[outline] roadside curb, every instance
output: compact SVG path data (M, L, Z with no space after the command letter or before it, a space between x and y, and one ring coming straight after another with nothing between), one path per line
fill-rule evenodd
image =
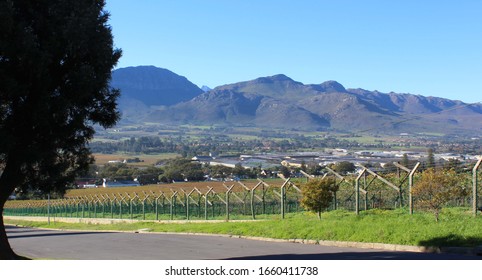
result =
M92 230L39 228L37 229L64 231L86 231L105 232L128 233L150 234L177 235L188 235L205 236L229 238L235 238L260 241L286 243L294 243L326 246L339 247L345 247L391 251L408 252L448 254L459 254L477 256L482 256L482 246L470 247L433 247L410 245L391 244L379 243L371 243L347 241L316 240L300 239L282 239L224 234L195 233L189 232L153 232L148 228L140 229L132 231L128 230L124 231L120 230ZM116 219L97 223L97 220L105 220L103 219L58 218L55 220L59 222L76 223L99 224L131 223L142 222L169 223L196 223L209 222L213 223L230 222L253 222L253 220L239 221L212 220L208 221L191 220L187 221L163 221L141 220L122 220ZM19 217L5 216L5 225L20 226L7 221L10 220L47 221L47 217L22 217L22 219L16 219Z
M93 224L121 224L123 223L130 224L142 222L149 222L161 224L173 224L196 223L221 223L228 222L232 223L243 222L260 222L264 220L146 220L124 219L97 218L79 218L57 217L52 217L49 219L53 222L78 223ZM16 220L30 221L37 222L47 222L49 217L45 217L11 216L4 216L5 219Z

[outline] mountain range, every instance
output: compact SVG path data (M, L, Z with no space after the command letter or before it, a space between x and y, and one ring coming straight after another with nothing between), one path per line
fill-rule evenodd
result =
M482 104L467 104L461 101L410 94L386 93L361 89L347 89L337 81L327 81L320 84L303 84L282 74L216 87L212 90L207 87L199 88L187 79L168 70L151 66L119 68L113 72L111 86L122 90L119 105L124 121L133 122L153 122L165 124L186 124L209 125L246 126L308 130L334 130L348 132L368 131L390 133L402 133L431 132L449 134L479 134L482 130Z

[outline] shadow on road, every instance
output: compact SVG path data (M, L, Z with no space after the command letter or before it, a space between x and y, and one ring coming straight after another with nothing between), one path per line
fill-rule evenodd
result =
M23 228L19 229L18 227L10 226L6 225L5 227L7 234L10 233L10 234L15 233L21 233L30 232L28 233L37 232L46 232L43 230L32 228Z
M59 236L80 235L90 235L105 234L105 232L71 232L53 231L39 230L28 228L16 229L16 227L10 226L6 226L6 232L9 240L10 239L22 238L41 237Z
M460 255L452 254L440 254L424 253L402 252L349 252L345 253L333 253L311 254L291 254L271 255L251 256L230 258L227 260L482 260L481 256Z
M452 247L465 246L469 247L478 246L482 245L482 238L476 237L463 237L459 235L454 234L450 234L442 237L433 238L428 240L420 241L418 245L420 246L433 247Z

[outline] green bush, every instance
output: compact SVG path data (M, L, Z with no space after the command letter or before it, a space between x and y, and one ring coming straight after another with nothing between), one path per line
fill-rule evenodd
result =
M334 194L337 190L337 186L335 180L330 178L323 179L314 179L309 181L302 186L302 192L301 205L307 210L318 213L318 216L321 220L321 212L329 208L333 200Z

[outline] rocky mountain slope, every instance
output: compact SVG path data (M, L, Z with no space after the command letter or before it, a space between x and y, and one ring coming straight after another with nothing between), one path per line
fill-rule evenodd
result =
M129 99L135 99L149 106L160 106L165 105L169 106L191 99L204 92L186 78L176 74L166 69L159 68L152 66L139 66L135 67L120 68L113 71L111 86L122 90L122 98Z
M386 93L361 89L347 89L337 81L329 81L319 84L306 85L281 74L217 87L211 90L204 92L185 78L176 75L168 70L147 69L141 68L129 68L130 73L120 68L114 72L113 86L120 88L122 92L121 107L125 116L129 118L129 108L135 108L137 121L145 121L172 124L181 124L186 123L208 125L216 124L223 125L249 126L306 130L326 130L330 129L353 132L368 131L391 133L413 132L476 133L482 132L482 104L469 105L462 102L440 98L408 94Z

